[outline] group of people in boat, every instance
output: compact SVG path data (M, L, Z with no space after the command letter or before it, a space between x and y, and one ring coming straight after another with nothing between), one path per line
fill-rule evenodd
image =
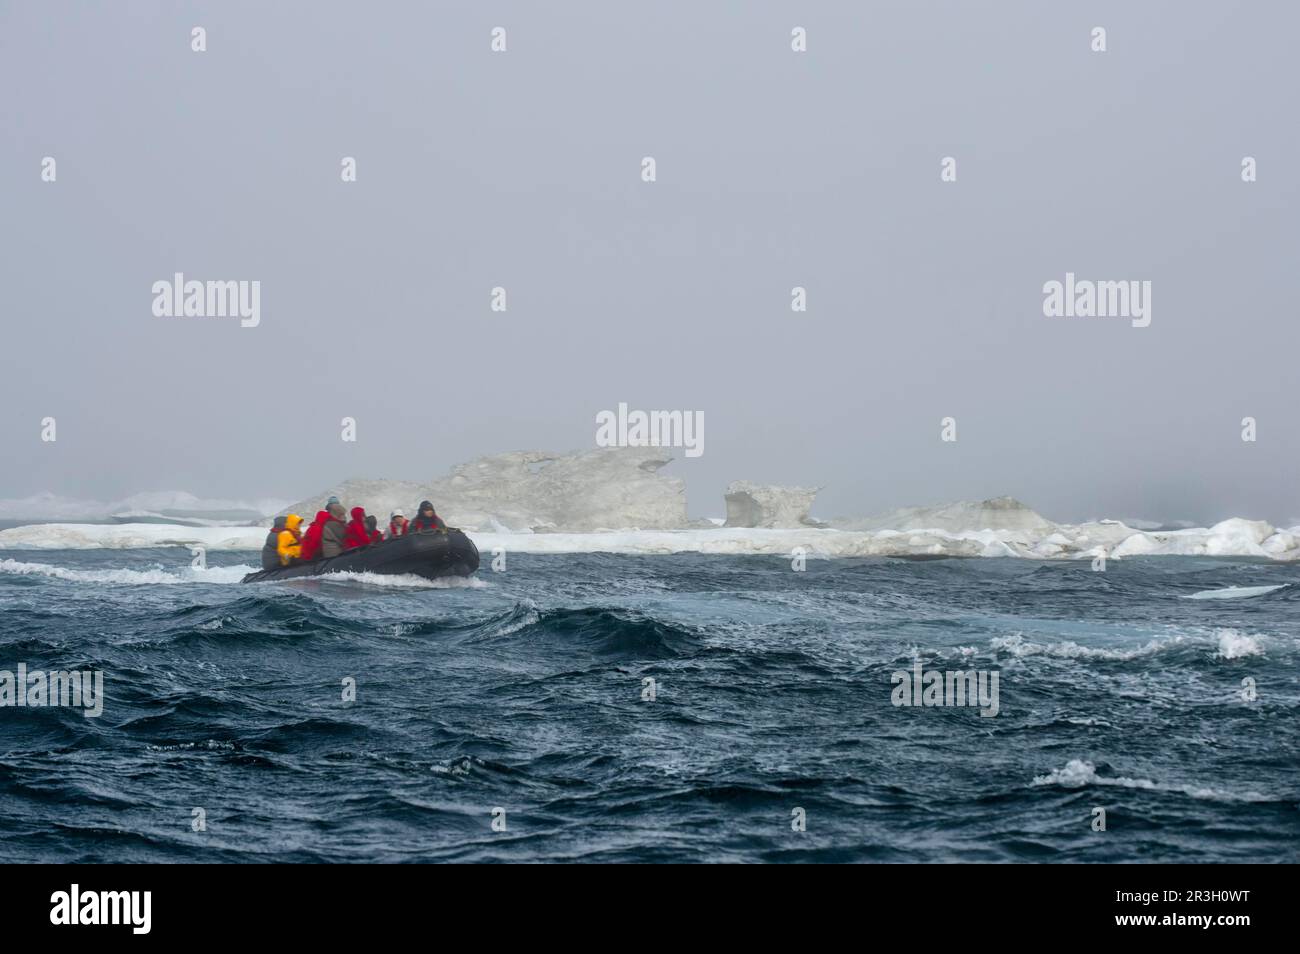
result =
M401 509L394 510L390 516L387 532L380 531L375 515L367 515L363 506L352 507L348 521L347 512L337 497L330 497L325 506L306 529L302 529L303 517L293 513L277 517L262 550L262 569L269 569L334 557L348 551L404 536L409 533L445 529L446 525L429 500L421 501L415 518L408 521Z

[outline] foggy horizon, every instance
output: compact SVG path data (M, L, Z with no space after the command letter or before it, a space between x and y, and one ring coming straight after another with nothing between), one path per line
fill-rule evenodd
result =
M1295 351L1296 130L1286 69L1300 11L1160 3L1066 9L1032 5L773 5L736 18L723 7L493 4L490 9L239 3L152 8L93 3L57 19L35 4L0 3L0 196L7 346L0 354L0 436L7 450L0 500L45 493L110 502L143 491L184 490L206 498L296 500L354 476L426 481L476 457L520 450L592 450L598 412L619 406L703 413L706 450L663 469L685 480L691 517L720 516L730 480L821 487L815 517L867 515L906 506L1011 495L1056 522L1108 517L1211 524L1234 515L1300 525L1294 485L1300 446L1286 374ZM260 321L156 317L152 287L179 272L196 281L260 281ZM1151 323L1044 316L1044 282L1080 280L1151 282ZM1088 48L1093 27L1107 29L1106 53ZM807 29L807 53L791 52L794 26ZM343 417L356 419L356 443L339 440ZM807 312L791 311L792 288L807 289ZM489 48L495 26L508 30L507 52ZM1258 181L1242 181L1243 157L1258 161ZM490 309L493 288L508 290L508 310ZM956 181L940 180L943 158L956 158ZM44 418L57 419L57 441L41 441ZM356 182L340 180L344 158L356 158ZM940 440L945 417L956 418L957 441ZM1257 441L1242 441L1244 417L1258 421ZM191 50L191 29L202 26L207 49ZM56 181L42 180L44 157L57 160ZM645 156L656 159L656 181L642 181Z

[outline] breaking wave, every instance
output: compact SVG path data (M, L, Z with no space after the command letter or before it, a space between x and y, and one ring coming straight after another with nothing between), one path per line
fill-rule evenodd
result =
M49 564L23 562L4 558L0 563L0 572L23 576L39 576L71 582L110 585L141 585L226 584L239 583L245 575L254 571L253 567L242 564L231 566L199 568L188 567L176 570L157 568L146 570L116 569L95 570L66 568ZM393 589L477 589L489 587L490 583L475 577L452 577L436 580L430 580L412 574L398 575L384 575L367 572L337 572L319 576L303 577L288 581L271 581L260 585L275 586L299 583L353 583Z
M209 584L221 584L238 583L244 575L253 571L252 567L244 565L166 570L160 568L147 570L113 569L100 570L72 569L41 563L30 563L5 559L0 561L0 573L28 576L39 576L71 582L116 585L169 585L202 583Z
M1055 786L1074 789L1092 785L1117 787L1183 794L1193 798L1225 802L1266 802L1275 800L1267 796L1254 791L1235 792L1209 786L1167 783L1124 777L1105 777L1099 776L1093 763L1073 758L1061 769L1052 770L1049 774L1035 777L1031 783L1035 786Z
M1259 637L1254 637L1233 629L1224 629L1217 632L1218 646L1217 658L1226 659L1235 659L1265 654Z
M1128 661L1174 650L1192 648L1216 648L1215 658L1232 659L1265 654L1264 637L1246 634L1234 629L1219 629L1204 635L1177 634L1153 638L1141 645L1131 648L1085 646L1070 640L1052 643L1041 643L1028 640L1022 632L993 638L989 644L993 650L1006 653L1014 657L1044 656L1063 659L1078 659Z
M317 584L355 583L369 586L396 589L480 589L490 587L490 583L477 577L450 577L432 580L412 574L390 575L365 572L341 571L321 575L300 577L285 581L264 581L257 585L272 586L291 585L304 583Z

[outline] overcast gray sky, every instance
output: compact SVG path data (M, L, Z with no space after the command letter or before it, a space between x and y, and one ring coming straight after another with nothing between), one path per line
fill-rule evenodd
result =
M703 411L705 454L670 465L687 480L693 515L718 514L730 479L825 485L815 512L825 516L1010 493L1052 517L1297 518L1297 194L1300 7L1293 4L960 2L88 3L0 1L0 442L0 498L46 491L105 500L144 490L181 489L216 497L304 496L349 475L423 479L482 453L593 447L596 412L617 407ZM189 278L261 281L261 325L153 317L151 284L179 270ZM1152 324L1044 317L1042 284L1070 271L1082 278L1152 281ZM790 311L792 286L808 288L808 313ZM941 417L957 418L958 442L940 442ZM40 442L42 417L57 417L58 442ZM358 182L340 181L341 157L357 158ZM340 441L342 416L358 419L357 443ZM489 311L489 291L507 288L508 312ZM957 182L940 182L941 157L957 158ZM1258 159L1258 182L1241 182L1242 157ZM1258 442L1240 440L1242 417L1258 419ZM658 182L641 182L641 157L656 158ZM1108 52L1091 52L1092 27L1106 27ZM492 27L506 28L508 52L490 51ZM792 52L790 30L807 28L808 52ZM42 157L57 159L57 182L41 182ZM207 52L191 51L192 27L207 29Z

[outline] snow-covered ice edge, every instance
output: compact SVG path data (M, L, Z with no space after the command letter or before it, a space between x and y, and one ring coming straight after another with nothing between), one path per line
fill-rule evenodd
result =
M1038 559L1090 559L1104 553L1108 559L1160 555L1251 557L1279 561L1300 560L1300 527L1277 529L1266 522L1233 518L1210 527L1163 531L1138 530L1116 521L1054 526L1047 531L1011 530L878 530L721 528L673 530L628 529L587 532L468 532L485 555L500 547L510 553L588 553L667 554L676 553L789 555L799 547L810 557L910 556L1011 557ZM57 523L17 527L0 532L0 550L123 549L176 546L201 546L211 551L244 551L261 549L268 530L258 527L199 527L159 524L123 524L113 525Z

